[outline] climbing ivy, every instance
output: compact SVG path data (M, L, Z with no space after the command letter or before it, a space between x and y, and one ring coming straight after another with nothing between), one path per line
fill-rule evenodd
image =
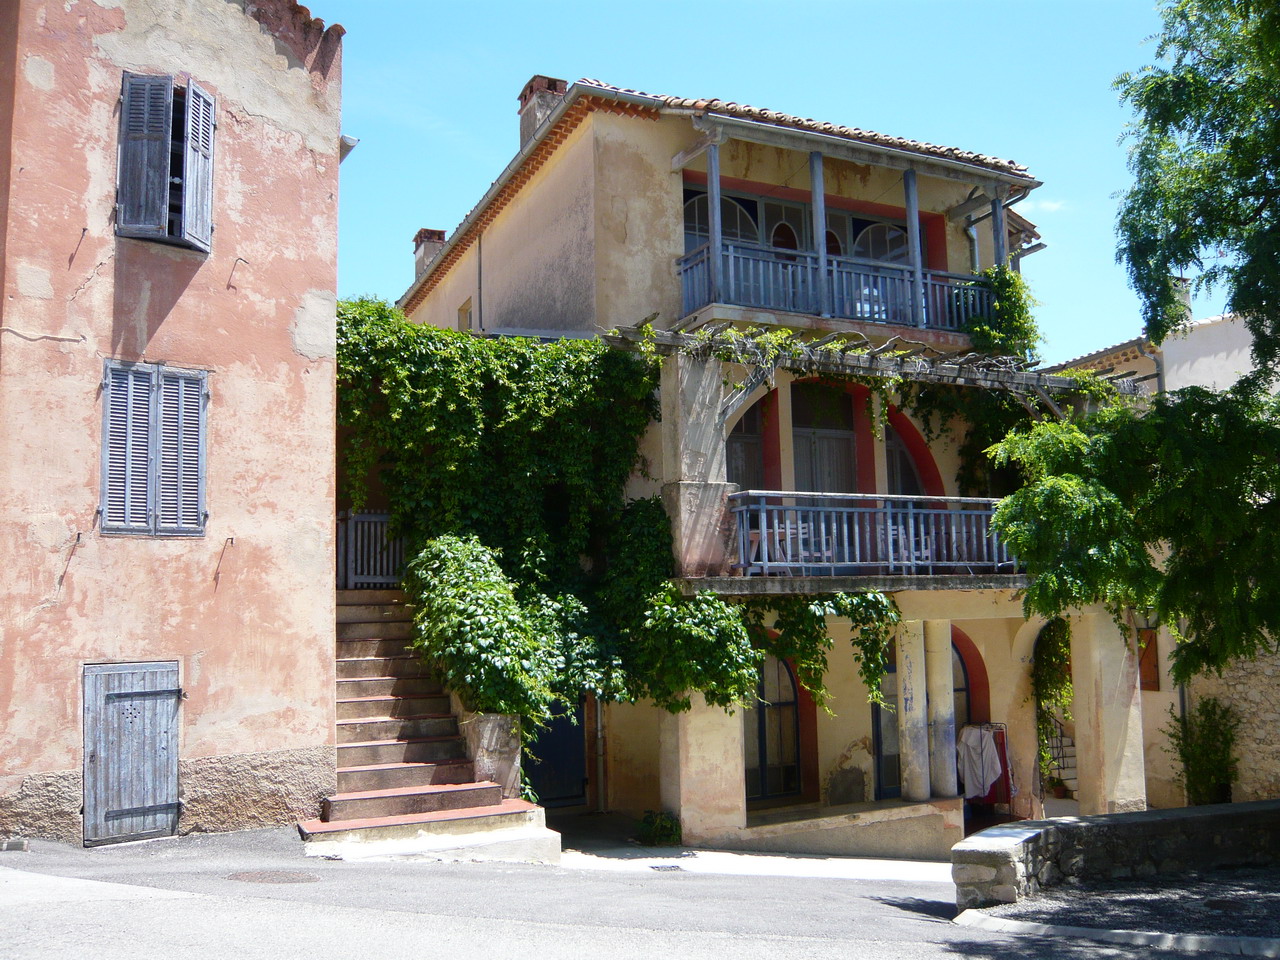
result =
M645 464L637 455L639 438L656 413L657 357L612 350L598 340L485 339L410 323L383 302L365 299L339 304L338 389L345 491L357 510L376 488L385 495L395 529L404 536L410 561L404 583L415 611L415 648L472 710L519 714L527 734L585 691L610 700L649 700L672 712L690 708L692 692L723 708L754 700L764 654L793 658L803 683L824 703L823 679L831 646L827 617L849 617L861 674L876 699L897 610L880 594L814 596L745 604L706 592L685 598L674 583L670 522L657 498L624 501L624 483Z
M1038 305L1021 273L1005 265L996 265L980 272L980 283L990 288L993 296L991 313L986 316L974 316L967 322L966 329L975 350L998 356L1018 356L1033 364L1039 361L1036 352L1043 340L1034 317L1034 307Z

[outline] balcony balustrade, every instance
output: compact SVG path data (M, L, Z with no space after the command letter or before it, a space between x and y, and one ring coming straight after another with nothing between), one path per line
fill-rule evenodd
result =
M1017 572L1018 564L990 527L997 500L939 497L899 497L871 494L838 494L750 490L731 495L729 506L736 520L738 544L737 574L745 576L845 576L885 574L930 576Z
M826 287L829 305L824 308L818 254L726 241L721 246L721 289L717 295L712 291L709 244L704 244L680 259L676 267L682 283L683 312L686 316L714 302L777 311L832 316L844 319L896 324L962 332L970 319L991 314L993 292L975 276L922 269L923 300L918 317L913 310L912 286L913 272L909 265L846 257L826 255Z

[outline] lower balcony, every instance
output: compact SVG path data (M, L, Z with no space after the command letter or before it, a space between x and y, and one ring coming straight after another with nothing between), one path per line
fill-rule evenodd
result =
M729 496L729 507L735 523L738 555L733 568L739 577L959 577L1018 573L1018 564L990 526L997 501L988 499L931 497L900 497L872 494L837 494L747 490Z
M856 321L891 324L962 333L971 319L991 314L993 292L974 275L921 270L921 302L918 307L912 294L913 269L904 264L813 253L734 242L722 243L718 290L713 289L710 244L704 244L678 260L677 268L682 284L682 306L685 317L714 302L774 311L827 316Z

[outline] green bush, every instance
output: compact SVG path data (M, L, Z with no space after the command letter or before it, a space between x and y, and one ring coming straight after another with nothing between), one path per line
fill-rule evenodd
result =
M1231 786L1238 778L1237 760L1234 752L1240 717L1233 708L1214 697L1206 696L1198 699L1193 707L1180 717L1170 706L1170 722L1163 730L1170 742L1168 750L1176 756L1180 767L1175 779L1184 786L1189 806L1231 802Z

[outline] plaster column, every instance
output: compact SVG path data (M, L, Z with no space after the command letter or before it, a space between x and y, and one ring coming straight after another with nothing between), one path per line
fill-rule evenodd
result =
M910 801L924 801L930 799L930 772L924 630L924 621L908 620L898 624L897 635L898 721L902 792L903 798Z
M810 192L812 227L817 268L815 288L817 292L815 308L821 316L830 316L832 310L828 279L827 245L826 240L827 226L825 206L825 187L823 157L821 151L812 151L810 155Z
M925 620L924 625L924 647L927 672L928 722L931 791L933 797L952 797L957 795L958 787L956 760L956 743L951 625L949 620Z
M721 301L723 256L722 251L722 218L719 143L712 142L706 150L709 243L708 256L708 275L710 286L710 303L717 303Z
M926 326L924 303L923 261L919 217L919 206L916 173L914 169L909 168L903 171L904 202L905 206L909 261L911 272L910 301L911 307L911 321L913 325L922 328Z
M718 360L698 360L679 353L664 359L661 378L663 474L668 481L662 488L663 502L672 523L672 536L678 577L700 577L724 573L736 559L735 540L725 499L738 488L726 482L726 450L724 426L718 420L723 391L723 374Z
M1106 613L1078 615L1071 618L1071 654L1074 695L1072 713L1074 718L1079 786L1077 797L1082 815L1146 810L1144 747L1137 657L1130 644Z
M743 718L741 712L731 715L721 708L708 705L701 694L694 693L690 710L677 714L663 713L660 729L660 794L663 809L677 816L681 822L684 842L689 845L711 842L744 828L746 821L745 776L743 753Z

